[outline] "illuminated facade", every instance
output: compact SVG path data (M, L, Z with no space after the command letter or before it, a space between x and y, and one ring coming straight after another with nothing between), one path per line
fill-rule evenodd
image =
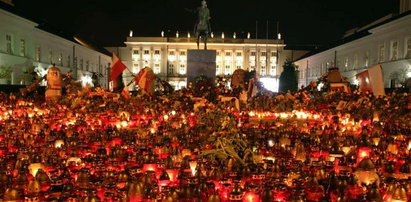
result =
M343 76L345 76L349 82L356 84L357 82L355 75L375 65L381 65L383 70L384 88L397 88L401 86L407 78L411 77L411 10L398 15L389 15L364 27L356 29L354 33L346 36L339 45L312 53L294 62L300 67L299 86L308 85L311 81L315 81L327 72L330 67L338 67ZM334 62L336 57L336 65Z
M125 83L129 83L133 78L131 72L136 75L143 67L151 67L153 70L161 79L169 81L170 84L177 89L187 86L186 80L187 64L187 50L197 48L195 38L190 37L188 33L184 37L180 33L174 37L128 37L125 43L127 47L115 47L105 48L111 51L117 53L122 61L129 67L129 71L126 70L124 74ZM216 50L216 74L219 76L225 76L229 77L236 69L255 70L266 83L266 87L274 91L278 90L278 78L282 70L282 66L285 60L291 56L291 50L284 50L285 45L283 40L269 39L239 39L234 35L228 37L222 33L219 37L212 33L213 38L210 38L207 45L209 50Z
M102 52L92 48L82 41L77 38L62 37L42 29L38 23L14 13L17 13L12 5L6 1L7 5L0 1L0 68L11 68L11 74L6 77L0 78L0 85L4 84L19 85L28 85L32 83L32 79L29 72L34 70L39 76L44 76L49 68L54 64L64 73L71 71L74 77L83 81L91 81L92 72L100 75L99 81L102 86L107 87L107 70L111 62L111 57L107 51Z

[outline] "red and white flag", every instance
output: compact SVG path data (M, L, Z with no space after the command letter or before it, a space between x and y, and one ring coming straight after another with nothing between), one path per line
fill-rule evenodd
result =
M121 93L122 96L126 99L130 99L131 98L130 94L128 90L128 87L124 87Z
M111 74L111 78L112 82L114 80L127 68L115 54L114 52L112 57Z
M141 70L140 71L137 75L135 79L135 83L144 91L147 91L151 93L154 91L154 87L155 75L151 68L146 67Z
M384 95L385 95L384 82L382 73L382 69L380 65L376 65L363 72L356 74L356 78L358 79L360 91L364 92L368 91L372 92L375 96Z

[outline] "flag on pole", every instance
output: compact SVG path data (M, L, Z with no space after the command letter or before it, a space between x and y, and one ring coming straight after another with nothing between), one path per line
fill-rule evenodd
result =
M126 99L130 99L131 98L130 94L128 90L128 89L127 85L126 87L124 87L121 93L122 96Z
M151 68L146 67L141 70L140 71L137 75L135 79L135 83L141 88L143 92L147 92L151 95L154 91L154 87L155 75Z
M112 57L111 74L111 80L113 81L127 68L115 54L114 52Z
M356 78L358 79L360 91L364 92L368 91L372 92L375 96L384 95L385 95L384 83L382 73L382 69L380 65L376 65L360 73L356 74Z

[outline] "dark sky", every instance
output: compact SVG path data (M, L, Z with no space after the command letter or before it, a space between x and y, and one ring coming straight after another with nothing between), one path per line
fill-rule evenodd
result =
M276 31L276 21L280 21L280 31L287 44L299 45L304 44L326 44L338 40L346 30L371 22L392 12L398 12L399 0L208 0L207 3L212 15L211 23L213 32L224 32L231 35L232 32L242 33L251 32L254 37L257 19L259 23L258 30L260 37L266 38L266 22L269 21L269 36L274 38ZM14 0L15 7L30 15L40 19L62 30L76 35L97 45L104 46L122 45L129 31L133 30L135 36L160 36L161 30L169 30L173 33L179 29L181 34L192 30L196 18L183 8L194 8L200 5L200 0L119 0L115 1L79 0Z

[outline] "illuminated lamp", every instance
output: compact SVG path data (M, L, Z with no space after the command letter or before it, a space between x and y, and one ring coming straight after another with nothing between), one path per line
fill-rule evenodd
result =
M361 162L363 159L370 158L371 150L369 147L362 147L358 149L357 158L357 162Z
M183 158L186 156L192 157L191 156L191 150L189 149L183 149L181 153Z
M389 144L388 145L386 151L394 155L397 155L398 153L398 149L396 144L395 143L391 143Z
M30 195L38 194L41 190L40 184L39 181L35 180L31 180L28 185L27 190L27 194Z
M252 191L249 191L248 193L247 191L243 197L243 202L260 202L260 196L256 193Z
M75 164L73 165L77 166L81 164L81 158L79 157L71 157L67 159L67 161L66 165Z
M290 145L291 144L291 140L287 137L281 137L279 140L279 142L282 148L283 146L283 148Z
M41 187L41 191L45 192L46 191L50 188L50 179L48 175L41 169L39 169L36 174L35 179L39 182Z
M381 138L377 136L376 136L372 138L372 143L373 141L374 146L378 146L380 142Z
M359 164L356 171L355 170L354 174L358 180L357 182L359 186L364 185L369 185L375 183L379 184L379 178L378 173L377 175L373 162L368 158L364 158Z
M189 162L190 169L193 177L194 175L195 177L196 172L197 162L196 160L193 160Z
M177 169L167 169L166 171L169 177L169 180L172 182L178 181L177 180L179 170Z
M407 202L407 192L403 185L398 185L395 189L393 195L392 194L392 198L391 202Z
M340 149L345 153L343 154L348 155L350 152L352 148L351 146L344 146Z
M160 174L159 183L158 181L159 186L168 186L170 182L171 181L169 176L167 172L164 169L161 175Z
M30 164L28 168L30 173L33 177L36 176L37 173L39 169L44 169L44 165L40 163L33 163L31 164Z
M142 170L142 172L146 173L144 172L148 171L152 171L156 172L158 167L157 164L150 163L148 164L144 164Z
M63 144L64 146L64 141L60 139L61 140L56 140L54 144L55 148L62 148Z

